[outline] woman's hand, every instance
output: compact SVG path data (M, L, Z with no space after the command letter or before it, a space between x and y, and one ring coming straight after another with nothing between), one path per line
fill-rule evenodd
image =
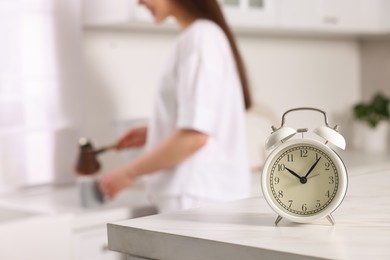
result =
M101 179L99 183L99 187L102 193L106 196L110 198L114 198L118 193L124 189L129 187L132 186L136 178L135 174L132 174L132 171L130 170L131 166L127 166L123 167L117 168L109 172L104 176Z
M120 150L126 149L134 147L141 147L145 145L147 136L147 127L138 127L130 130L124 135L120 138L117 144L117 149Z
M208 135L192 130L177 130L165 140L150 151L124 166L113 170L105 175L101 180L99 186L101 191L107 196L111 198L115 197L118 192L132 185L135 179L139 176L174 167L192 155L206 144L208 140ZM140 133L134 133L134 132L141 131L142 136L142 131L138 128L139 130L135 129L131 130L125 137L128 136L128 139L132 139L136 135ZM123 138L124 142L122 145L127 147L126 138ZM146 137L146 128L143 129L144 136Z

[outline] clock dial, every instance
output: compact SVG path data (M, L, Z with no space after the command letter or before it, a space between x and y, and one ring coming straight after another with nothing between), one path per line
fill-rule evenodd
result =
M297 143L286 147L277 153L273 158L267 170L267 183L270 196L274 204L282 211L290 215L305 217L317 214L327 208L336 196L339 188L339 173L335 163L326 150L312 144Z

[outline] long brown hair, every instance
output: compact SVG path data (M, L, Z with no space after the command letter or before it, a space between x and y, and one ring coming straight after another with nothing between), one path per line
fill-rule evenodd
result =
M220 7L217 0L170 0L185 10L198 18L202 18L210 20L217 24L223 30L226 35L231 47L240 79L245 103L245 108L248 109L252 106L252 102L245 67L233 35L224 17Z

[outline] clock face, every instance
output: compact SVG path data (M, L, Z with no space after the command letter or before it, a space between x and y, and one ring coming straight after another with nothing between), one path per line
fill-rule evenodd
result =
M287 145L271 154L265 165L263 176L263 191L266 185L266 199L270 200L269 203L280 215L289 216L294 216L299 218L331 213L343 199L346 190L345 179L346 174L344 165L337 155L329 148L323 144L315 142L303 142L296 141L291 144Z

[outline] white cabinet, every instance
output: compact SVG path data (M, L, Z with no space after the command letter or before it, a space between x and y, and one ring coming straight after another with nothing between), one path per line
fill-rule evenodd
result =
M84 25L89 26L114 25L122 25L128 23L153 23L153 18L149 11L144 7L139 5L137 0L114 0L110 1L104 0L83 0L83 17ZM243 26L256 27L267 26L276 24L276 10L275 6L277 1L273 0L218 0L222 3L223 10L227 17L227 20L234 26ZM172 24L174 20L168 19L167 23Z
M361 9L361 5L363 1L359 0L321 0L318 1L319 9L319 20L320 24L324 29L333 28L344 30L354 30L360 28Z
M280 23L282 27L294 29L304 29L327 30L344 30L348 29L350 30L359 28L360 8L360 3L362 0L289 0L280 0Z
M132 1L126 0L114 0L110 1L104 0L82 0L83 6L82 4L83 22L86 25L104 25L111 24L128 22L132 15L130 6L131 8Z
M0 259L34 259L44 260L48 259L65 260L71 259L71 216L66 214L62 215L50 215L38 214L29 216L22 207L16 207L24 214L15 219L11 218L5 221L0 222ZM8 215L3 209L1 213ZM29 208L28 203L24 208Z
M379 24L382 30L389 32L390 32L390 1L388 0L372 0L375 4L376 2L376 7L377 11L379 8L379 19L375 21ZM371 0L367 0L365 1L369 1Z
M83 4L83 21L84 25L89 26L114 25L131 23L132 22L144 22L151 23L153 22L153 18L149 11L144 7L139 5L137 0L114 0L110 1L104 0L82 0Z
M390 21L389 15L390 11L390 1L386 0L280 0L280 16L279 25L283 28L293 29L316 30L314 31L354 32L361 33L382 31L385 27L385 23Z
M318 17L319 15L318 4L317 0L280 0L280 5L279 26L283 28L292 29L301 29L305 28L310 29L315 28L319 26L319 21Z
M390 32L390 0L218 0L229 24L233 27L241 29L249 28L252 29L273 29L275 32L288 30L297 31L330 32L363 34L366 33L379 33ZM144 24L153 24L153 18L149 11L144 7L139 5L137 0L83 0L83 15L84 25L89 26L100 26L105 25L118 26L136 26ZM168 24L173 24L173 19L169 19Z
M276 5L277 1L273 0L220 0L222 7L224 13L228 21L232 26L245 27L264 27L275 26L277 21L276 12Z
M380 32L386 30L386 20L389 16L390 12L390 1L386 0L321 0L322 18L323 25L328 26L336 25L340 30L350 30L360 32Z
M102 227L103 228L97 228L75 233L74 237L75 255L74 260L86 260L90 259L99 260L125 260L125 255L115 252L108 250L107 233L106 228Z

